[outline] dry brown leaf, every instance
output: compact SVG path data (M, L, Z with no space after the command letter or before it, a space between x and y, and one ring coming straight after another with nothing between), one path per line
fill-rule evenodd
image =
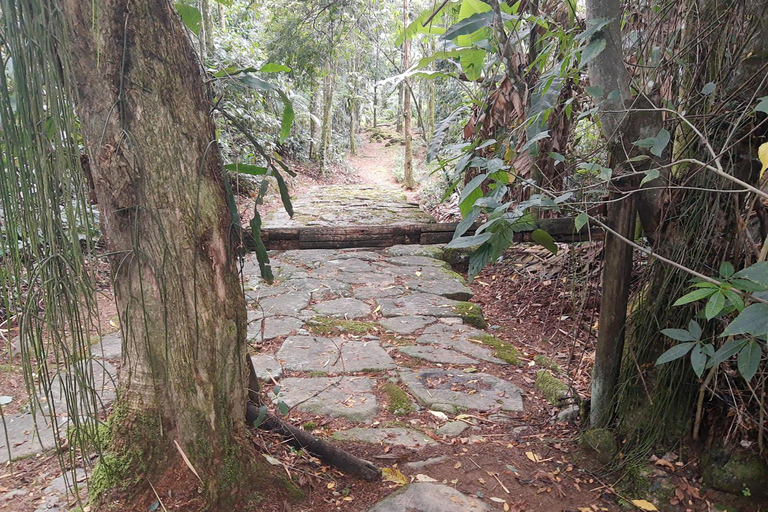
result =
M394 483L400 486L407 485L408 481L407 477L399 470L395 468L382 468L382 479L385 481Z
M632 504L636 507L641 510L648 511L658 511L655 505L646 500L632 500Z

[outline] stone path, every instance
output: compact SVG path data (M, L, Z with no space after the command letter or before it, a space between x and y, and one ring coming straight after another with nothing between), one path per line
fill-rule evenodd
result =
M279 392L274 400L310 414L345 419L352 427L336 432L333 437L340 440L403 446L418 449L462 434L469 425L449 417L461 413L497 411L518 412L523 410L522 392L513 384L477 369L514 362L515 350L483 329L487 326L480 309L469 301L473 294L462 278L443 259L442 248L435 246L397 246L380 250L309 250L270 253L275 282L269 285L260 278L255 257L249 256L243 269L248 307L248 338L257 374L269 391L279 384ZM353 186L320 188L295 201L296 217L289 221L280 212L265 221L266 226L307 225L383 224L395 221L426 221L431 220L394 188ZM373 506L375 511L416 510L425 511L488 510L482 502L439 483L417 483ZM57 433L39 416L24 412L5 418L14 457L25 456L53 447ZM387 426L376 419L383 411L381 400L393 386L411 403L400 404L404 418L426 408L445 420L437 431L428 433L400 426ZM108 335L93 350L98 390L105 407L115 398L114 363L120 358L120 336ZM61 400L53 401L56 412L67 410ZM0 463L8 457L4 445L0 449ZM60 426L66 428L67 420L62 414ZM48 510L57 510L54 502Z

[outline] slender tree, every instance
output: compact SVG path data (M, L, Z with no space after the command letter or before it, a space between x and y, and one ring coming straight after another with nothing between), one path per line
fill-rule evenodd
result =
M411 86L410 79L407 77L401 87L403 94L403 130L405 147L404 148L404 179L403 184L406 189L412 189L416 186L413 175L413 162L412 145L411 122ZM405 37L403 43L402 65L404 72L408 70L409 66L409 60L410 40ZM407 27L409 23L409 0L403 0L403 26Z

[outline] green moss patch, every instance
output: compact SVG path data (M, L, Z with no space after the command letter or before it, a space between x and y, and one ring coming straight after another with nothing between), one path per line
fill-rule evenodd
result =
M409 396L400 388L396 385L392 383L387 383L380 389L387 395L388 401L388 411L397 416L406 415L414 411L413 405L410 400Z
M508 363L514 365L519 365L520 361L520 354L519 350L510 344L492 335L484 334L477 338L481 343L494 349L496 357L503 360Z
M487 327L487 323L479 306L470 302L461 302L453 307L454 312L460 315L466 324L473 326L480 329L483 329Z
M374 332L378 329L378 325L374 322L367 322L351 320L338 319L326 317L314 316L306 323L305 328L314 334L323 335L343 334L344 333L358 335L365 335Z
M548 401L554 405L558 405L563 397L568 393L569 389L568 385L558 379L548 370L540 370L537 375L535 386L545 397Z
M558 364L548 357L542 354L538 354L534 356L534 361L538 364L546 369L548 369L555 373L559 374L563 373L562 369Z
M603 464L608 464L618 453L618 449L616 439L610 431L605 429L598 428L589 430L583 433L579 441L580 445L584 451L588 452L589 455Z

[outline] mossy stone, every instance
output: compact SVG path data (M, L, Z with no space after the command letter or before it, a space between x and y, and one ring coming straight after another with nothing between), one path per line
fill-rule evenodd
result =
M453 307L454 311L463 319L465 323L474 327L481 329L487 328L487 323L483 315L481 308L475 304L468 302L461 302Z
M397 416L401 416L406 415L414 411L413 405L408 395L399 387L393 383L387 383L382 386L382 391L388 396L388 411Z
M537 377L535 382L535 386L545 397L548 401L554 405L559 405L562 399L568 394L569 388L567 384L558 379L548 370L541 370L537 372Z
M732 451L725 449L716 449L709 452L702 462L702 474L705 483L715 489L730 493L747 495L757 499L763 500L768 497L768 465L756 454Z
M607 464L611 462L614 457L618 454L617 442L612 432L606 429L598 428L585 431L581 436L579 443L583 449L593 455L596 460L603 464Z
M366 322L360 321L339 319L319 316L315 316L305 323L305 328L314 334L324 335L345 333L357 335L365 335L378 329L378 324L374 322Z
M493 348L495 352L496 357L508 363L516 366L520 364L519 356L521 355L519 350L510 344L494 336L486 334L484 334L478 337L478 340L485 345Z

